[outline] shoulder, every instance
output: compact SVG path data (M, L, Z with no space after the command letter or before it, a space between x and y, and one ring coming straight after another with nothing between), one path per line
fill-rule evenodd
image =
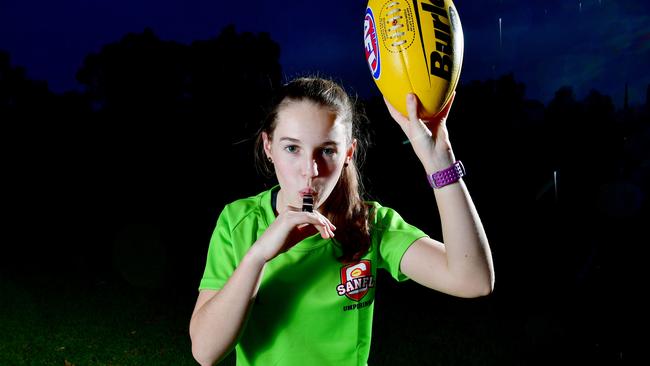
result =
M383 206L377 202L371 201L366 201L370 208L369 217L369 223L371 234L384 236L388 233L392 233L396 235L405 235L426 236L426 234L416 227L412 225L399 214L398 211L390 207Z
M401 220L401 217L398 212L394 209L389 207L383 206L377 201L365 201L369 208L369 223L373 226L377 226L382 227L389 226L391 221L397 219Z
M223 209L219 217L219 221L228 226L233 230L247 221L253 221L257 222L261 219L266 219L267 211L272 210L270 202L271 189L259 193L253 196L237 199L226 204Z

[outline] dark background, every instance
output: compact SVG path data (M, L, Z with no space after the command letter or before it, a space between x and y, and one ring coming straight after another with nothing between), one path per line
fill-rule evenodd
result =
M333 77L358 97L370 120L365 127L373 139L364 167L368 197L394 209L435 238L441 239L438 215L420 164L383 105L363 59L362 24L365 2L354 1L311 4L185 2L183 6L170 2L11 2L0 3L0 132L4 213L0 273L4 281L30 291L54 294L63 282L82 297L109 283L169 305L175 320L188 323L204 264L209 237L223 204L268 187L272 182L258 176L252 163L252 137L270 91L293 76L314 73ZM549 1L532 4L501 1L457 3L466 38L466 56L449 125L453 148L468 170L467 183L490 240L496 271L496 288L490 297L470 300L452 298L409 283L397 284L386 276L380 278L371 364L473 364L547 364L558 360L594 364L624 364L637 349L632 334L643 330L646 256L650 162L649 12L646 2ZM399 358L386 350L400 348ZM45 304L58 300L42 297Z

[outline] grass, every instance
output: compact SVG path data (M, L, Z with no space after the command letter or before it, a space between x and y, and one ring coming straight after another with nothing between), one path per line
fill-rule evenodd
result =
M397 284L386 275L380 275L375 303L375 320L369 365L530 365L553 364L552 360L562 359L570 363L621 364L624 350L618 335L621 328L615 324L603 329L604 319L579 314L583 310L567 312L553 310L553 303L531 307L531 302L511 297L503 301L498 295L480 299L460 299L425 289L411 282ZM188 323L195 298L164 289L138 289L120 280L93 282L62 276L14 277L0 276L0 365L16 366L29 365L93 366L98 365L124 366L133 365L198 365L192 358L188 329ZM219 365L226 366L234 365L234 352ZM571 306L567 303L558 301L557 310Z
M196 365L191 355L187 328L189 316L186 309L179 310L168 301L161 301L161 294L133 289L118 283L101 283L80 285L63 279L47 278L24 280L0 278L0 365Z

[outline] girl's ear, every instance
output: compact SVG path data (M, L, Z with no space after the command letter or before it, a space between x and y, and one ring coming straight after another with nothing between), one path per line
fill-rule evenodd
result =
M346 152L346 156L345 161L346 164L349 164L353 157L356 149L357 143L357 139L353 139L353 140L348 149Z
M271 140L269 136L266 132L262 132L263 146L265 152L268 159L270 159L272 158L271 153Z

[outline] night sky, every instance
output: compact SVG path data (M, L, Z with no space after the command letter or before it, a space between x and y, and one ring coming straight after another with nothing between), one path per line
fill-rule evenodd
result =
M0 4L0 48L10 53L13 65L25 67L29 78L48 81L50 89L57 93L81 88L74 76L87 54L98 51L105 44L119 41L128 32L140 33L148 26L162 39L186 43L213 38L228 24L234 24L239 32L268 32L281 46L281 62L286 78L306 73L321 73L341 80L362 96L376 94L377 90L369 74L363 55L363 16L367 2L358 0L340 0L313 2L279 1L139 0L55 1L32 0L3 0ZM465 36L465 56L460 83L497 78L512 71L516 80L526 84L526 97L548 103L558 88L565 85L572 86L579 100L593 89L610 96L618 107L622 106L625 86L628 82L629 104L636 105L644 103L650 78L647 68L650 61L650 2L637 0L547 0L543 1L481 0L456 1Z

